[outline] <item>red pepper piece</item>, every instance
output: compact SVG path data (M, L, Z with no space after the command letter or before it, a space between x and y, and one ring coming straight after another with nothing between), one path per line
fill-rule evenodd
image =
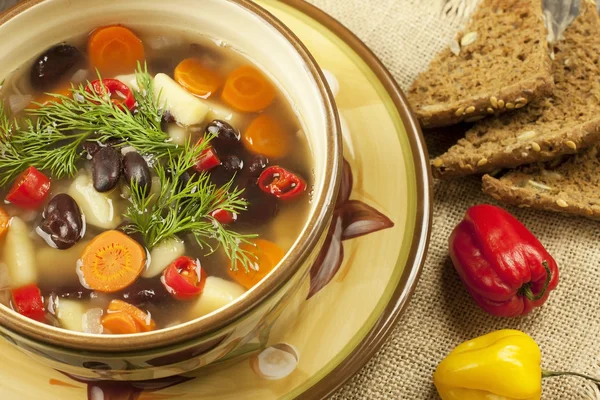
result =
M211 216L220 223L223 224L229 224L233 222L237 219L237 215L231 212L221 209L217 209L211 213Z
M86 92L90 93L95 92L98 96L103 96L107 94L111 97L111 101L118 107L122 109L125 107L131 111L135 108L136 101L130 88L124 83L115 79L103 79L92 81L86 88Z
M29 318L42 322L45 318L45 311L40 289L34 284L33 284L11 290L13 308L19 313Z
M299 176L279 166L272 166L265 169L258 178L258 185L263 192L270 194L282 200L288 200L299 196L305 191L307 186L305 181Z
M179 300L185 300L200 295L204 288L206 278L206 274L198 261L186 256L181 256L172 263L167 268L163 273L161 281L168 292L175 298Z
M527 314L534 308L542 305L547 299L550 293L558 284L559 274L556 262L529 230L507 211L497 207L483 204L472 207L467 211L464 219L454 230L449 239L449 252L456 270L475 302L485 311L496 316L512 317Z
M221 162L215 151L211 146L202 152L193 168L198 172L207 171L219 166Z
M30 209L35 209L40 207L46 199L50 190L51 184L50 179L45 175L32 166L31 166L18 176L6 197L7 201L19 207Z

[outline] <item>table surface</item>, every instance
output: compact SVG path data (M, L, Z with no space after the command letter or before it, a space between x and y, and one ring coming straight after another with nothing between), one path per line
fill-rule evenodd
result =
M598 358L600 353L598 300L600 296L600 287L597 283L600 270L600 252L598 248L600 233L598 222L537 211L508 208L512 213L529 227L553 255L561 268L560 283L544 307L525 317L514 319L495 318L479 310L462 286L448 258L447 241L452 229L461 219L466 209L474 204L495 202L482 193L480 179L474 177L450 182L435 182L433 227L429 255L412 301L388 341L363 369L334 395L333 399L438 399L431 381L432 374L439 361L453 348L461 342L497 329L510 328L527 332L539 343L543 354L543 368L555 370L569 370L599 375ZM309 0L336 18L361 38L380 58L405 90L438 50L443 48L466 21L477 2L473 0ZM600 398L599 390L580 380L571 378L553 378L544 383L544 399L578 400ZM451 133L426 136L430 154L439 154L456 140ZM448 13L443 12L450 4L453 10Z

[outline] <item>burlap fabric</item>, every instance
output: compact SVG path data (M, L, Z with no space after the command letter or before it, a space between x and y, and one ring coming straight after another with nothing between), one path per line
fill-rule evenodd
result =
M377 354L360 372L335 394L334 399L438 399L431 381L432 374L437 364L453 347L466 340L497 329L512 328L526 331L539 343L543 353L543 366L548 369L577 371L600 375L597 364L600 353L600 314L598 304L600 300L600 226L598 222L535 211L512 208L508 209L529 227L555 257L561 269L560 285L543 308L524 318L506 319L492 317L479 310L464 289L448 258L447 241L453 227L458 223L469 206L480 203L495 203L482 193L479 179L472 178L448 182L436 182L434 188L434 217L429 255L412 301L390 338ZM310 0L316 5L338 19L360 37L381 59L398 81L402 88L406 89L435 53L447 43L473 8L475 1L452 1L463 5L446 15L443 11L445 0ZM578 400L600 397L593 387L573 378L553 378L544 382L544 399ZM426 138L430 152L435 155L444 150L453 139L441 133Z

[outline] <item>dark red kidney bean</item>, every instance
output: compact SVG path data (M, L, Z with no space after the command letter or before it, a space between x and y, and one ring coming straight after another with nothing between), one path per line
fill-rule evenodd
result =
M30 81L33 88L37 90L51 90L71 68L83 59L81 54L78 49L73 46L65 44L59 44L47 50L36 59L32 67L30 75Z
M254 155L250 160L247 165L247 169L250 176L254 177L258 177L261 173L269 164L269 160L265 156L261 155Z
M130 303L137 306L147 302L151 302L155 305L160 302L171 298L161 282L159 277L147 279L141 278L121 292L119 294L121 298Z
M85 226L79 206L73 198L67 194L62 193L53 197L44 209L40 226L41 230L48 234L51 241L60 249L66 249L71 247L80 240L85 230Z
M265 194L254 182L249 181L245 188L245 189L241 196L248 202L247 210L241 212L237 217L236 224L245 224L249 225L258 224L262 224L274 218L278 212L278 203L275 197Z
M219 120L214 120L208 124L205 131L206 135L212 135L214 136L210 144L216 148L217 152L226 153L239 146L241 142L240 141L241 135L239 131L226 122Z
M243 170L244 164L242 160L237 156L233 155L229 155L221 158L221 165L218 166L210 171L211 182L218 186L222 186L229 182L237 174Z
M121 152L109 146L101 148L92 158L92 177L94 188L99 192L106 192L112 190L117 184L121 175L122 163Z
M222 167L228 172L232 174L232 175L242 170L244 166L244 164L242 160L237 156L233 155L231 155L221 158Z
M85 141L82 146L85 152L91 157L92 157L102 148L99 142L95 141Z
M149 167L145 159L137 152L128 152L123 158L123 173L125 180L128 185L133 181L135 181L140 189L147 194L150 193L152 183L152 179Z

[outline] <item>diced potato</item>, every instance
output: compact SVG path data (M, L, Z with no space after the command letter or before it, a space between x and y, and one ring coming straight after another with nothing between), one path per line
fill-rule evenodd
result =
M227 305L245 293L245 289L239 284L216 277L211 276L206 279L204 290L191 308L189 317L192 319L197 318L217 310Z
M44 246L38 249L36 253L36 257L38 268L39 280L49 286L58 287L67 287L71 285L75 285L79 283L79 279L76 270L76 265L89 241L82 241L68 249L62 250Z
M8 268L11 284L14 287L19 287L38 282L38 272L36 262L34 245L32 240L29 235L30 230L26 223L21 219L14 216L11 220L4 247L4 260Z
M59 298L55 306L56 316L59 321L62 328L83 333L83 317L87 310L85 302Z
M170 123L168 126L167 131L173 143L183 146L188 141L190 136L190 132L185 128L175 123Z
M116 79L126 84L131 89L137 91L139 91L139 87L137 83L137 81L136 74L128 74L126 75L120 75L115 77L114 79Z
M86 174L83 173L76 177L69 188L68 192L78 204L85 217L86 223L102 229L114 229L122 222L120 204L118 199L119 195L118 189L107 193L100 193L95 190L91 178Z
M170 112L177 122L183 125L193 125L202 123L207 115L209 108L204 102L187 91L171 78L167 75L163 73L159 73L154 78L154 95L158 98L160 95L160 102L163 107Z
M174 261L185 253L185 245L179 238L171 238L163 241L153 248L150 254L150 263L147 269L140 275L145 278L151 278L160 274Z
M238 112L234 111L215 102L209 101L205 101L209 108L209 110L206 116L207 123L216 119L221 120L226 122L236 129L241 130L243 122L243 116Z

